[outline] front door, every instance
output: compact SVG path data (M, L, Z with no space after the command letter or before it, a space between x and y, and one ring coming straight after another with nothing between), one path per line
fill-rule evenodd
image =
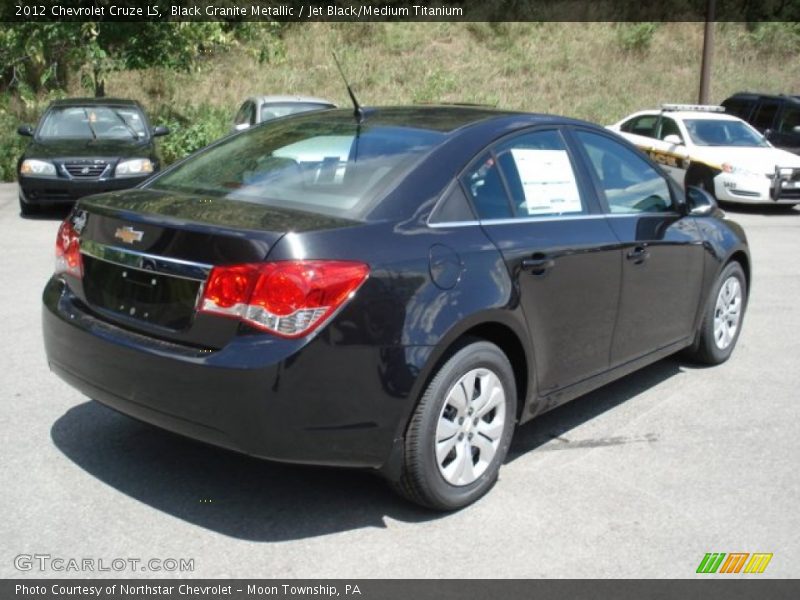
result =
M678 189L668 184L666 178L628 146L608 135L577 129L575 135L595 176L595 183L604 202L609 224L621 243L623 257L621 294L618 319L611 350L611 367L623 364L693 335L700 298L703 273L703 245L701 235L692 217L686 216L682 206L677 201Z

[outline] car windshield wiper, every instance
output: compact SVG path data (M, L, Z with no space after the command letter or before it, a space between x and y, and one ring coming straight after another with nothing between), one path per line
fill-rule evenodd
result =
M117 110L111 109L111 112L122 122L125 127L129 132L134 139L138 139L139 135L129 124L121 115Z
M82 108L87 120L87 124L92 134L94 140L97 140L97 134L93 127L91 123L91 120L87 111L86 108Z

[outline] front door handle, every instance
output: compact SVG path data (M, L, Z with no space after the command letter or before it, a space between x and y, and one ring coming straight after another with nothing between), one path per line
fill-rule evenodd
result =
M555 266L554 260L544 255L535 254L530 258L522 259L522 267L523 269L531 272L536 275L540 275L544 273Z
M649 250L644 246L636 246L631 250L627 253L626 258L634 262L634 264L641 264L649 258L650 254Z

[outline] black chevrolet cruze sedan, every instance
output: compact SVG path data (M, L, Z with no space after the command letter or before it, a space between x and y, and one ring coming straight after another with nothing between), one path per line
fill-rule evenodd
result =
M419 107L329 111L279 119L223 139L132 190L94 196L80 201L59 229L56 245L56 272L44 290L43 329L50 368L84 394L127 415L194 438L252 455L280 461L376 469L411 500L436 509L455 509L473 502L494 485L516 425L612 380L683 349L705 363L721 363L730 356L742 327L751 269L745 234L699 189L681 190L661 169L623 139L597 126L567 118L462 107Z
M47 109L35 129L29 125L20 125L18 134L33 138L18 162L19 202L20 210L23 215L33 214L41 207L72 203L86 195L134 187L159 170L160 166L153 138L170 133L166 127L151 127L142 107L135 100L80 98L54 101Z

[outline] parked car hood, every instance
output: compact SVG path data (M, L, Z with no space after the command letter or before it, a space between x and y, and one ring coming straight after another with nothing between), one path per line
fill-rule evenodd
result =
M150 151L151 144L149 139L142 139L138 140L126 139L80 140L70 139L46 140L34 139L25 151L25 158L43 158L41 159L69 157L147 157Z

